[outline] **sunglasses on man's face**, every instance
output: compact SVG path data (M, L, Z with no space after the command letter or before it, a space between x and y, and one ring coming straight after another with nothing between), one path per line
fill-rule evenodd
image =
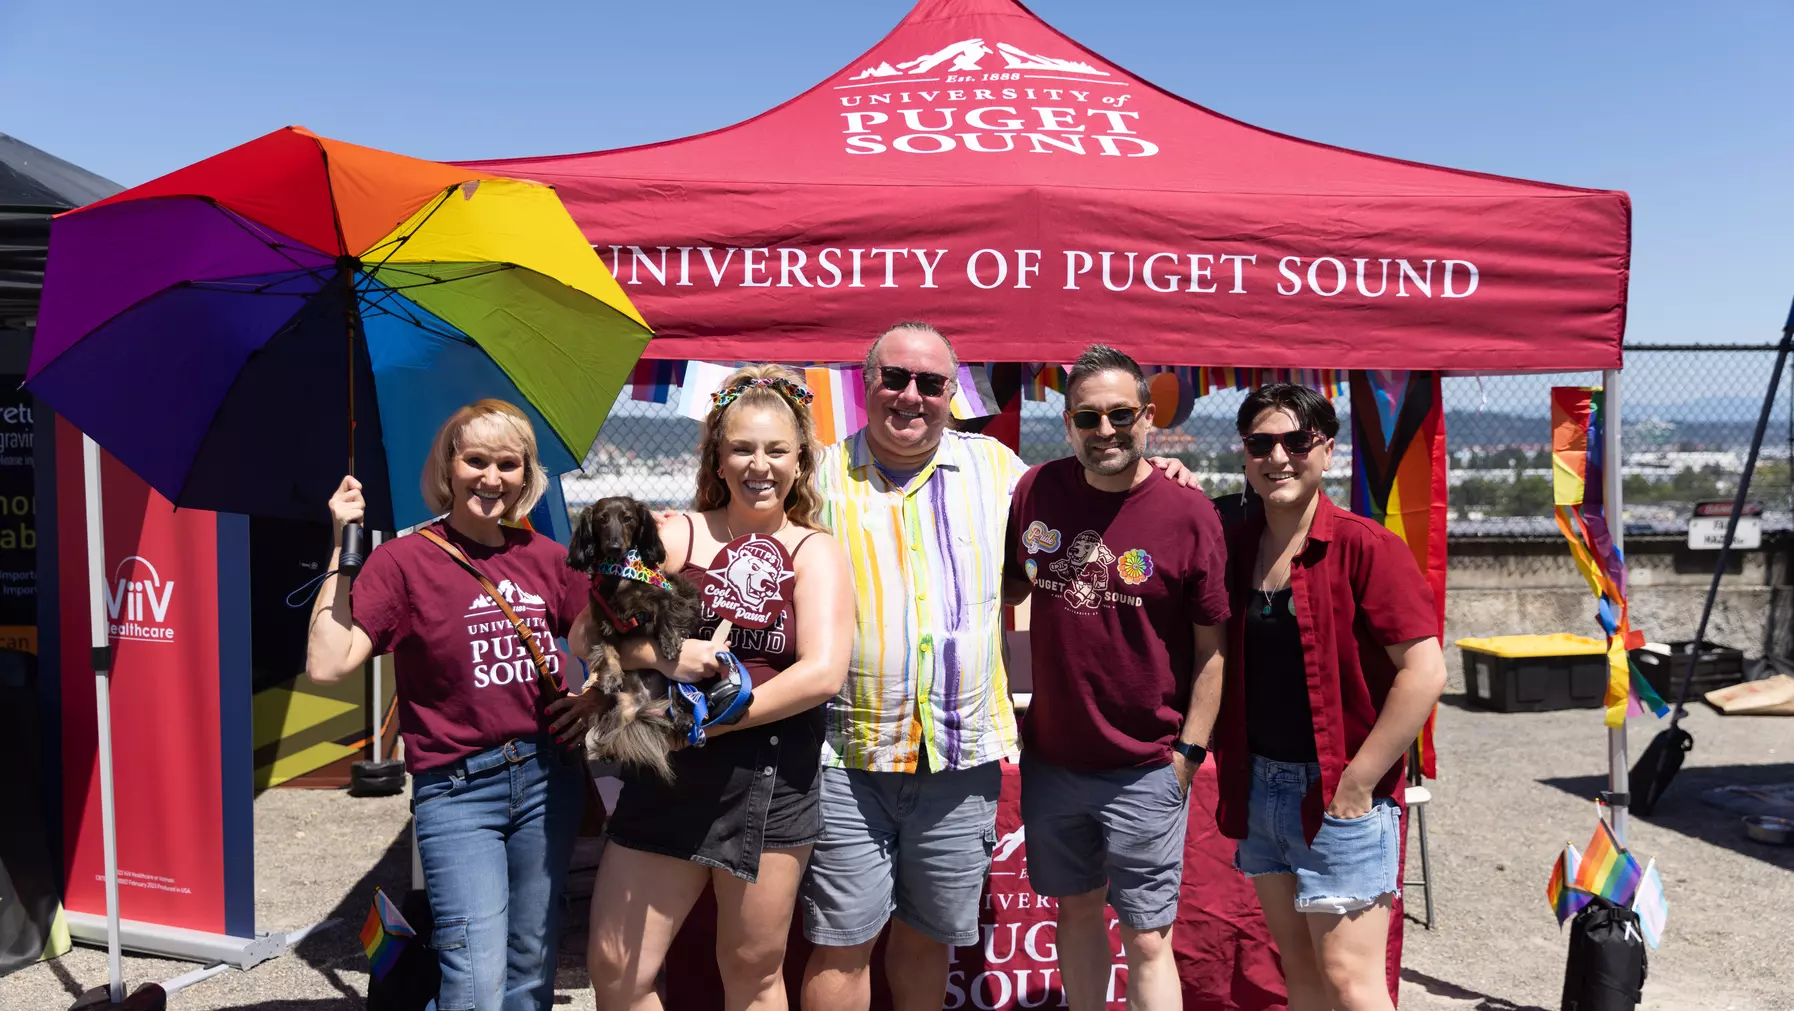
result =
M1081 430L1093 430L1099 427L1102 418L1106 416L1114 429L1119 430L1131 427L1138 419L1141 408L1125 407L1112 409L1106 412L1088 409L1071 412L1071 418L1074 426Z
M901 367L885 366L880 368L880 380L883 389L894 392L901 392L907 389L913 379L916 385L917 391L921 396L930 398L942 396L948 386L948 377L940 374L922 371L912 371Z
M1277 444L1281 443L1289 456L1294 457L1305 456L1325 439L1318 432L1304 430L1294 430L1277 435L1268 433L1254 433L1243 437L1244 448L1249 455L1255 458L1268 458Z

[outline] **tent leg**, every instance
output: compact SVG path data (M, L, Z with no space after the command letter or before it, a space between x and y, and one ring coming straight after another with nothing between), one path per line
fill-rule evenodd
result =
M125 994L122 964L112 744L110 722L110 696L111 656L105 581L104 539L99 446L84 434L83 443L88 580L90 593L91 657L95 676L96 712L107 927L109 998L114 1004L123 1001Z
M1603 378L1605 415L1603 419L1604 501L1609 530L1615 552L1623 557L1624 533L1623 471L1621 452L1621 370L1605 370ZM1629 771L1627 727L1623 720L1620 726L1608 728L1609 791L1613 795L1610 807L1611 829L1622 846L1626 844L1629 825Z

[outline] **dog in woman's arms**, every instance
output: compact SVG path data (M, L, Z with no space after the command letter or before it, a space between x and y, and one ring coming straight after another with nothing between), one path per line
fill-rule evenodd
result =
M701 609L697 590L684 578L659 571L667 556L653 514L644 504L625 496L599 500L575 517L568 555L568 565L591 576L591 616L594 633L588 664L592 672L585 690L602 692L609 701L586 735L587 754L673 779L668 754L683 744L692 726L691 711L669 700L667 679L655 670L624 670L616 647L627 637L648 637L662 660L676 660L683 642L696 631Z

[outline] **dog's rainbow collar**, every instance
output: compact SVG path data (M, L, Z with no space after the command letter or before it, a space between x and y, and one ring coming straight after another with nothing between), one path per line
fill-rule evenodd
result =
M638 581L662 589L668 589L667 577L657 569L650 568L644 564L638 552L632 549L625 554L623 562L600 562L596 567L598 575L611 575Z

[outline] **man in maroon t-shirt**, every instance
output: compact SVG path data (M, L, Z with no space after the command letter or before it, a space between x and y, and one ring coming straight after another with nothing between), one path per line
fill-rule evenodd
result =
M1180 892L1188 787L1205 754L1220 699L1227 603L1224 537L1215 507L1200 490L1181 487L1143 459L1143 441L1154 415L1145 379L1133 359L1105 345L1092 345L1072 368L1066 390L1066 431L1077 456L1040 465L1025 473L1013 496L1007 535L1004 599L1013 604L1032 595L1030 630L1034 691L1022 728L1022 806L1032 887L1059 902L1058 949L1066 996L1073 1011L1102 1007L1111 975L1105 904L1116 909L1128 970L1129 1007L1141 1009L1179 1008L1182 997L1169 938Z

